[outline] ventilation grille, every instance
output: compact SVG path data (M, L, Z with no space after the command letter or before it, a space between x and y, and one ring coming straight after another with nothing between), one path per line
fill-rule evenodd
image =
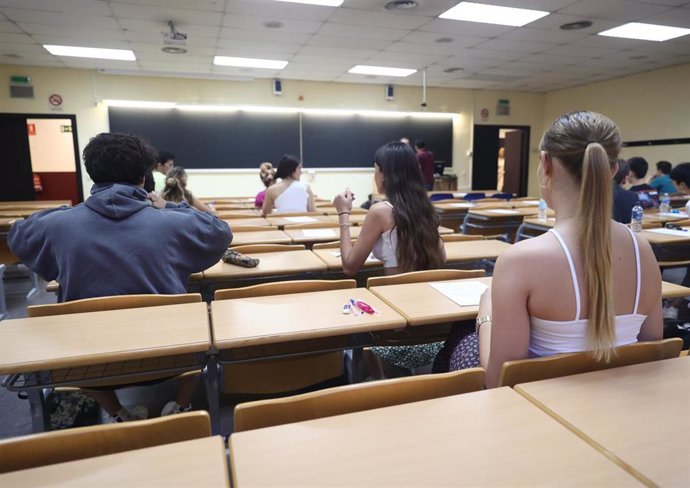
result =
M28 86L10 85L10 97L13 98L31 98L31 99L35 98L34 94L34 90L33 86Z

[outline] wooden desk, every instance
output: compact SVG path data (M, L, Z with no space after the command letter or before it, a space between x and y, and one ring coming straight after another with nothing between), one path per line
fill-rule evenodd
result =
M640 233L641 236L648 240L651 246L657 260L661 266L673 265L674 263L690 261L690 227L685 227L686 231L683 236L669 235L656 232L652 232L652 230L645 230Z
M18 218L16 217L0 217L0 232L9 232L9 230L11 226Z
M123 452L7 473L0 475L0 486L21 488L39 486L46 487L105 487L184 486L229 487L229 476L224 444L221 437L215 436Z
M511 247L511 244L495 239L489 239L485 240L448 242L444 242L447 258L447 263L452 264L464 262L472 262L484 259L495 260L505 251Z
M273 225L266 219L262 217L248 217L246 218L240 218L222 219L232 228L238 226L265 226L267 229Z
M536 237L545 233L550 229L554 227L556 221L555 217L550 217L545 220L541 220L537 218L525 218L518 229L516 239L517 241L534 237Z
M687 235L672 235L656 232L653 229L644 230L639 234L643 237L652 245L658 245L673 244L686 243L690 242L690 227L684 227L685 233Z
M301 216L281 217L280 214L267 216L266 219L270 225L278 227L283 227L291 225L304 224L323 224L323 227L336 226L339 224L338 217L337 215L315 215Z
M322 213L325 215L337 215L337 210L332 206L327 206L323 207L317 207L317 211ZM360 207L353 207L350 211L351 215L366 215L369 211Z
M668 299L671 298L679 298L686 297L690 296L690 288L673 283L662 281L662 298Z
M252 244L289 244L292 242L292 238L283 231L275 230L268 230L264 231L234 232L231 246L247 245Z
M664 225L667 223L676 221L685 220L689 218L688 214L684 212L666 214L662 214L655 210L653 211L645 212L643 215L643 219L648 222L652 222L657 223Z
M206 352L210 344L210 334L206 303L196 303L127 309L32 318L15 319L3 321L0 330L0 374L22 373L146 358L167 356L190 353Z
M40 200L38 201L4 201L0 202L0 210L9 209L14 209L18 208L23 209L48 209L63 206L72 207L72 203L71 200Z
M423 283L415 283L395 285L377 286L370 288L371 292L382 300L406 319L409 326L416 326L436 324L475 319L478 311L478 306L460 306L425 282ZM473 278L466 280L449 280L449 282L478 281L490 286L491 278L486 277L482 278Z
M327 227L316 229L292 229L288 226L284 231L291 239L293 243L298 244L313 245L314 243L338 241L340 238L340 228L336 226L334 227ZM356 239L359 235L361 231L361 227L357 226L350 226L350 237Z
M388 330L405 327L405 320L378 298L365 289L360 288L238 299L212 301L211 306L214 334L214 345L220 350L321 338L342 336L365 332ZM362 300L379 310L381 314L356 316L349 314L342 314L342 307L350 297Z
M321 272L327 270L326 264L311 251L303 250L289 251L254 253L248 255L259 259L260 263L257 267L249 268L226 263L221 260L214 266L204 271L203 275L205 280L218 281L271 276L296 275L309 272Z
M627 470L654 486L687 486L690 479L690 456L688 452L688 436L690 428L690 359L684 357L672 359L517 385L515 389L600 451L615 459Z
M229 438L233 486L325 486L329 485L370 486L642 486L637 480L510 389L503 388L453 396L237 433Z
M342 271L343 268L342 264L342 260L340 256L340 250L338 246L337 248L321 249L315 249L311 251L327 266L328 271ZM382 262L376 259L369 259L364 262L363 268L368 269L382 267Z

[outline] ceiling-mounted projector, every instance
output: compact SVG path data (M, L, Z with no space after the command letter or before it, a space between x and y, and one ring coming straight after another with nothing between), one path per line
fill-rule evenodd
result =
M174 23L172 21L168 21L169 30L161 32L164 46L160 49L164 52L172 54L182 54L187 52L187 34L179 32L175 29Z

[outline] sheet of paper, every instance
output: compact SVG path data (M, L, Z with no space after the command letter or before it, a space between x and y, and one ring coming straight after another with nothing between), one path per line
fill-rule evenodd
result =
M514 215L519 214L519 212L514 210L504 209L489 209L491 210L486 210L487 213L505 215Z
M475 206L475 204L471 203L457 202L459 203L449 203L448 205L449 207L458 208L471 208Z
M285 217L285 220L292 223L310 223L315 222L318 220L312 217L302 216L295 216L293 217Z
M690 230L680 230L674 229L661 228L657 229L646 229L647 232L652 232L660 234L676 236L690 238Z
M303 236L311 238L326 238L330 237L337 238L338 234L332 229L303 229Z
M480 299L482 294L488 287L487 285L478 281L470 281L464 280L459 282L455 281L445 282L435 282L429 283L429 285L454 302L461 306L475 306L479 305Z
M519 202L522 203L524 205L537 205L539 204L539 200L527 200Z
M676 212L659 212L657 215L661 217L669 217L684 218L688 218L688 216L686 213ZM652 216L655 214L651 214Z

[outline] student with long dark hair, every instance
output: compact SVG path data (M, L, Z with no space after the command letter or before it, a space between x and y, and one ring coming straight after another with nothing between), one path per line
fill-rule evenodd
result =
M363 224L359 237L353 245L350 238L349 219L354 195L348 190L334 197L334 205L339 215L341 256L344 273L353 276L360 270L371 253L383 262L385 273L390 274L443 267L446 259L444 248L438 232L439 220L428 198L414 152L406 143L391 142L378 149L375 155L375 180L378 192L386 195L386 200L372 205ZM440 343L415 346L386 347L374 348L374 352L397 366L406 367L417 367L429 363L440 348ZM383 376L380 371L372 376Z
M539 237L516 243L497 260L490 290L483 295L477 319L478 334L474 332L462 339L451 358L451 369L483 365L487 372L487 387L497 386L502 365L506 361L590 350L598 360L609 361L614 347L641 341L659 340L662 336L661 280L657 262L647 241L638 238L629 228L612 220L612 177L617 168L616 159L622 146L619 131L613 122L601 114L581 111L566 114L555 120L542 138L540 162L537 174L543 197L557 215L554 229Z
M315 211L315 207L314 196L309 185L300 181L302 170L302 165L297 157L285 154L278 164L275 176L279 181L271 186L267 189L262 207L262 214L265 216L271 213L275 207L276 212L280 213L297 212L311 212Z

